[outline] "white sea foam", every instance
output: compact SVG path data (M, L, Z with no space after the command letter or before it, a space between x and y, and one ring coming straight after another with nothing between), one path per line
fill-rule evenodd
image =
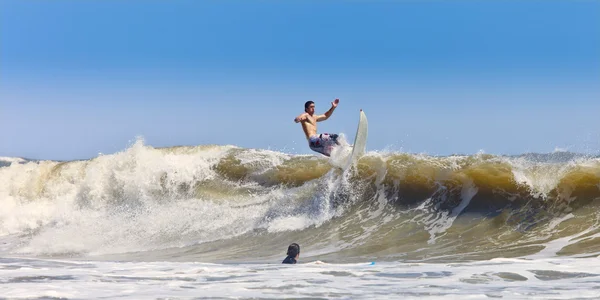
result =
M388 298L417 299L487 299L492 298L519 299L597 299L600 295L600 272L600 260L596 258L575 259L563 258L529 260L521 259L497 259L467 263L432 264L395 262L381 263L330 264L326 262L312 262L301 257L299 265L283 265L278 262L271 264L235 264L231 265L198 263L151 262L147 263L10 259L0 259L1 279L0 294L11 299L52 297L61 298L94 299L103 298L124 299L191 298L282 298L295 297L357 299Z
M16 157L1 157L0 155L0 162L15 163L21 163L26 161L22 158Z

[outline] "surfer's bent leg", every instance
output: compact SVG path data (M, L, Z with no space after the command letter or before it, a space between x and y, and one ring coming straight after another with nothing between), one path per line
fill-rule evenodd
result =
M338 138L338 134L332 134L330 135L333 141L334 141L336 145L340 145L339 141L337 140Z
M338 135L336 134L330 134L325 133L318 135L314 135L309 138L309 146L313 151L318 152L326 156L330 156L332 150L335 145L339 145L339 142L337 141Z

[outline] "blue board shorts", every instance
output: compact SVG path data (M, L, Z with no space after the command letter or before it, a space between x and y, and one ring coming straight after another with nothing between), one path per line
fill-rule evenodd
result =
M328 156L330 156L332 150L334 146L339 145L339 142L337 141L338 135L334 134L322 133L324 134L314 135L309 138L309 145L310 149L314 151L322 154Z

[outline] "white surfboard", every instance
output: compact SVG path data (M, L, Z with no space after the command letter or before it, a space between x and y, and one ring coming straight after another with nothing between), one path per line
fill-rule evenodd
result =
M368 133L368 123L367 118L363 110L361 108L360 113L360 117L358 126L352 149L352 153L348 159L345 170L348 170L359 158L365 154L366 150L366 144Z

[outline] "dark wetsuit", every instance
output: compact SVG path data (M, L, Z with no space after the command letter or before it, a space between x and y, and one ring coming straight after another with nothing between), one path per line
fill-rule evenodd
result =
M290 256L288 256L283 260L282 264L296 264L296 262L297 262L295 258Z

